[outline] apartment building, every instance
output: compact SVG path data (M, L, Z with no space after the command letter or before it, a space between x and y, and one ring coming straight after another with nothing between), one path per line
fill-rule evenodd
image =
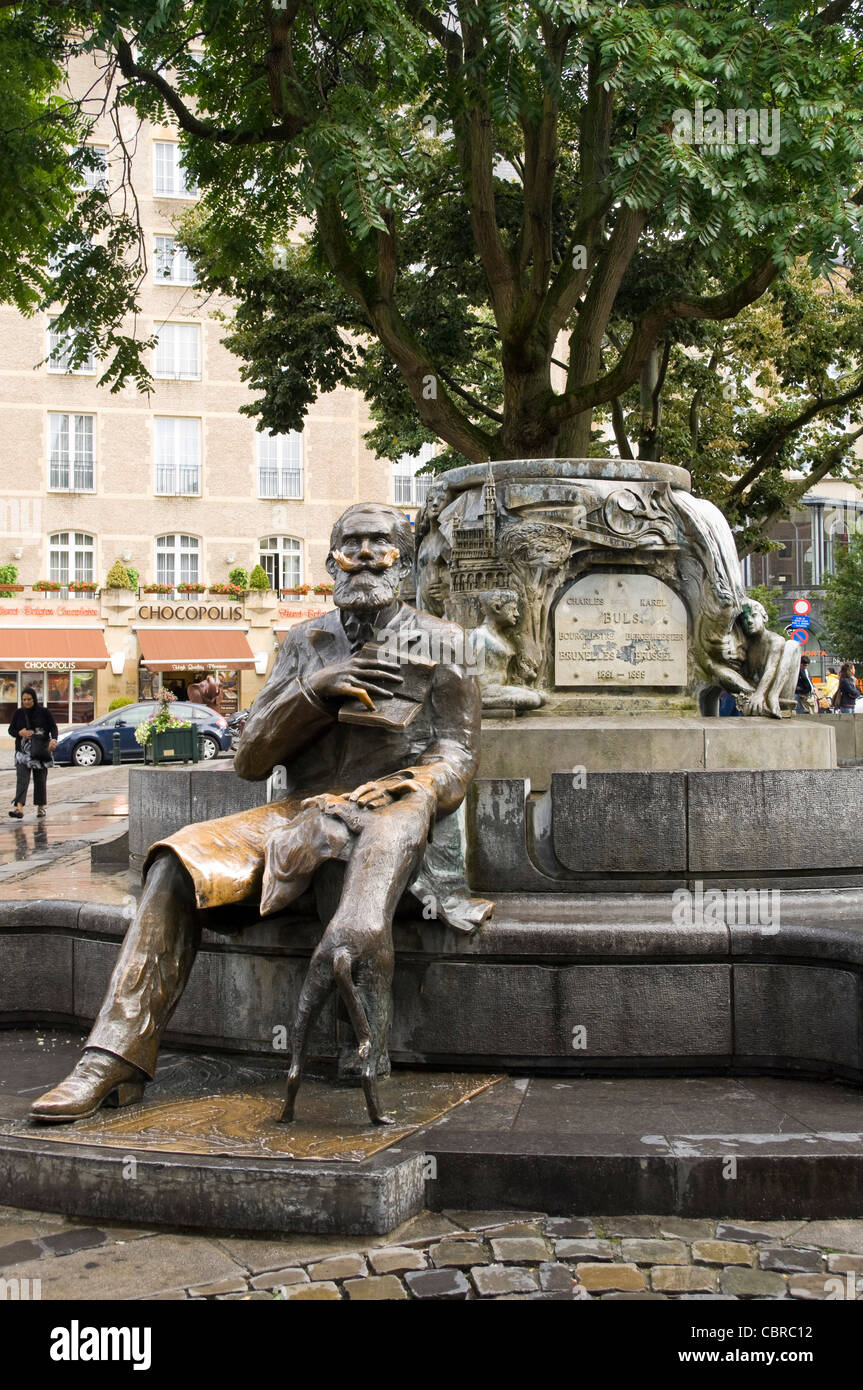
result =
M238 408L250 398L235 359L222 344L226 326L215 317L221 306L198 291L194 266L176 243L177 219L197 196L183 169L176 129L140 123L132 111L120 116L149 260L137 333L158 338L150 363L155 389L142 396L132 384L115 395L97 385L101 365L93 360L73 369L49 314L25 318L12 308L0 306L0 563L18 566L18 587L0 597L0 723L18 700L22 684L36 683L59 722L87 719L104 712L115 697L147 698L164 683L178 691L205 669L220 671L227 705L247 704L264 682L285 629L330 602L313 588L330 582L324 566L332 523L348 504L362 499L396 503L413 516L428 483L414 476L422 460L378 461L362 441L370 417L360 394L340 388L316 402L301 433L266 436ZM91 177L116 187L123 159L110 121L100 118L90 138L100 157ZM206 592L225 582L234 565L250 569L258 563L265 567L273 592L244 600ZM104 589L107 572L118 557L139 572L141 590L135 594ZM69 78L83 90L93 77L83 63Z

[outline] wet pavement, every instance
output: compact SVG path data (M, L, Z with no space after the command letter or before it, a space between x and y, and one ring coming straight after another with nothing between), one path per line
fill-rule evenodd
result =
M91 865L89 846L71 847L70 841L58 846L57 858L45 860L38 852L18 865L18 872L14 873L14 866L0 867L0 901L30 901L60 897L73 902L93 902L115 906L128 906L130 900L139 896L141 887L140 874L136 871L107 867L95 867Z
M112 767L89 770L55 769L49 775L47 816L39 819L30 800L20 821L6 815L13 803L15 780L12 772L0 772L0 901L56 897L112 903L120 902L137 886L137 876L124 874L122 884L116 870L91 870L90 846L118 838L128 828L128 767Z

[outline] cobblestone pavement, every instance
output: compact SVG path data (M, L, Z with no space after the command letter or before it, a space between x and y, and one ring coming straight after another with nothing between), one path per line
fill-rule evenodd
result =
M99 1226L50 1214L0 1207L0 1280L31 1280L29 1288L44 1300L485 1300L489 1299L810 1300L863 1298L863 1220L741 1222L653 1217L558 1218L530 1212L425 1212L385 1238L294 1237L278 1238L209 1235L113 1225Z

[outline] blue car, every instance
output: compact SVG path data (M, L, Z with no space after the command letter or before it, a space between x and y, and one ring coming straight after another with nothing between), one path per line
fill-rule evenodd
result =
M85 726L78 726L60 735L54 754L54 762L59 765L71 765L87 768L112 760L114 732L119 732L121 761L143 761L144 749L135 740L134 733L136 726L156 712L157 702L150 701L119 708ZM203 755L207 760L231 749L231 736L226 719L207 706L178 701L171 704L171 716L193 722L203 736Z

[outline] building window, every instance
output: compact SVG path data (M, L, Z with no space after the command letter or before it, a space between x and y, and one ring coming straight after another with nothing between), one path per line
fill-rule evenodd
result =
M164 197L197 198L199 190L186 173L182 161L182 152L178 143L171 141L155 141L153 146L154 154L154 195Z
M303 494L303 438L300 432L293 431L283 434L258 434L258 488L260 498L301 499Z
M275 590L298 587L303 583L302 544L300 540L294 538L281 536L271 536L261 540L259 547L259 563L266 572L270 582L270 587Z
M396 505L415 507L421 506L425 500L434 475L428 474L417 476L417 471L436 455L436 446L424 443L418 456L403 455L393 463L393 500Z
M84 185L87 190L103 190L107 188L108 182L108 147L101 145L88 145L84 147L95 158L91 167L82 168L81 173Z
M154 277L157 283L166 283L192 285L197 284L197 273L194 265L183 248L177 245L175 238L171 236L160 235L155 237Z
M159 379L200 380L200 325L194 324L165 323L157 328L158 339L155 351L154 376Z
M67 332L58 331L55 327L56 320L51 320L48 329L48 372L60 374L86 374L91 375L95 373L95 363L92 351L80 365L72 365L73 337Z
M52 254L49 258L47 266L47 272L53 278L57 278L60 274L63 267L63 263L67 257L76 253L80 257L82 253L92 251L92 243L88 241L67 243L63 251Z
M182 417L154 417L155 494L166 496L199 496L201 491L201 424L199 419Z
M200 562L200 542L196 537L182 534L170 534L156 537L156 583L173 586L184 583L199 584Z
M49 538L49 580L65 585L73 581L94 581L94 537L86 533L64 531L52 534Z
M94 491L94 462L93 451L94 429L94 416L87 414L52 413L48 415L49 425L49 491Z

